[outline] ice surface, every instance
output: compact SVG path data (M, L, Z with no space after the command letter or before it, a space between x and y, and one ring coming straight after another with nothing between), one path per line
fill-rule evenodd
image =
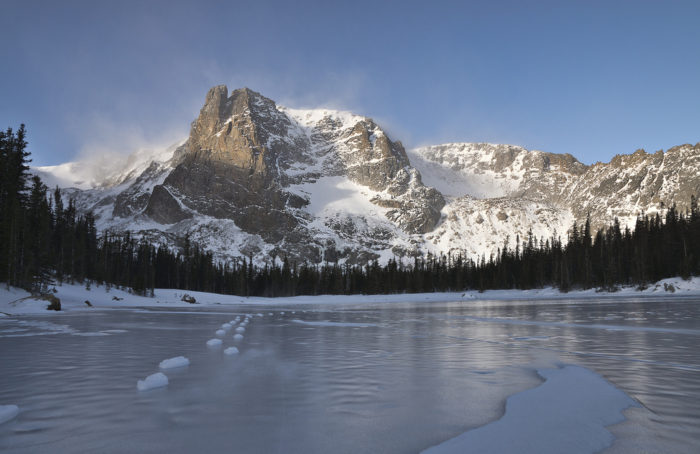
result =
M622 325L603 324L591 323L577 323L516 319L488 317L454 316L452 318L461 318L467 320L472 320L478 322L499 323L511 325L530 325L543 327L576 328L615 331L633 331L663 333L669 333L693 335L700 336L700 329L668 328L651 326L640 326L634 325L630 326Z
M615 324L642 325L641 321L622 322L626 318L646 317L643 326L700 330L700 307L696 298L638 298L499 302L455 300L449 304L415 303L409 294L403 304L393 304L387 295L372 296L388 303L339 303L330 296L327 304L314 303L322 298L299 297L308 304L296 306L302 321L377 324L370 328L311 326L276 317L282 309L290 315L290 301L265 300L250 308L251 312L269 310L276 316L256 320L254 331L242 341L233 340L234 330L228 332L219 348L210 350L201 344L221 325L246 309L197 306L183 310L106 309L82 315L0 318L0 333L12 334L11 330L39 330L39 326L24 324L51 320L83 333L124 327L130 333L92 339L59 333L60 339L0 337L0 397L0 403L20 405L20 416L0 427L0 453L36 452L36 446L50 446L52 454L75 452L75 446L91 447L105 453L119 452L126 432L132 452L148 452L155 445L172 454L226 449L233 442L251 452L284 452L389 453L417 452L504 418L507 399L525 390L548 386L535 370L573 363L592 369L647 407L625 410L626 422L605 427L616 437L609 454L697 452L700 424L697 336L678 332L593 330L536 324L505 324L502 320L603 324L603 317L615 317ZM133 394L133 381L159 371L158 363L174 354L190 357L193 363L175 378L169 370L160 371L177 382L164 388ZM134 350L139 360L114 361L115 352ZM87 374L82 366L88 346L93 373ZM55 387L55 370L70 387ZM241 352L228 357L222 350L235 345ZM544 425L538 436L548 439L553 432ZM570 395L591 385L571 386L566 389ZM73 431L76 421L95 430ZM569 412L592 414L582 404ZM118 382L127 384L126 394L119 389ZM541 399L548 411L552 402Z
M168 379L166 375L160 372L148 376L145 380L137 380L137 389L140 391L144 391L156 388L163 387L168 385Z
M622 411L632 406L638 406L635 401L594 372L582 367L569 365L559 369L544 369L537 372L546 380L542 385L509 397L506 403L505 415L497 421L467 432L422 452L432 454L457 453L536 453L540 454L551 453L585 454L598 452L610 446L615 438L605 427L625 420Z
M221 329L220 329L215 332L215 335L221 337L225 336L226 332L225 330Z
M178 356L161 361L159 365L160 369L165 369L163 370L182 367L188 366L190 363L189 359L183 356Z
M237 334L233 336L234 340L238 341L242 340L244 336L241 334Z
M224 350L224 354L229 355L235 355L239 353L239 349L236 347L229 347Z
M211 348L217 348L221 347L222 343L222 340L220 339L211 339L207 341L207 346Z
M0 424L10 420L16 417L19 412L19 407L15 405L0 405Z
M235 330L237 333L241 333L245 332L245 327L241 326L240 326L235 329Z
M297 319L293 319L292 322L294 323L313 326L343 327L375 327L379 325L367 323L356 323L342 322L320 321L305 321Z

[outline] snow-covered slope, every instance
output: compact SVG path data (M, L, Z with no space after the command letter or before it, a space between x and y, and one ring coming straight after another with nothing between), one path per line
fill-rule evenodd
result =
M594 228L609 224L616 215L632 226L637 214L662 211L673 201L688 205L690 195L700 193L700 146L686 145L652 155L642 152L614 158L609 164L584 165L570 155L530 151L518 146L477 143L455 143L405 150L400 141L392 141L383 129L370 118L328 109L292 109L276 105L273 101L246 88L229 92L225 85L212 88L186 142L159 152L141 151L115 162L95 160L34 169L50 185L63 186L65 196L74 198L78 209L96 214L99 228L130 232L173 247L185 233L223 259L252 255L259 262L284 258L317 262L325 260L356 263L427 254L462 254L475 259L489 256L507 243L510 249L532 236L536 241L559 237L564 241L573 221L582 222L590 212Z
M597 163L588 167L570 155L530 151L518 146L477 143L453 143L418 148L409 152L412 164L422 173L424 183L437 187L443 194L456 197L467 195L484 200L502 197L547 203L560 210L567 211L580 223L590 214L594 230L611 224L616 217L623 226L633 228L639 214L663 214L672 203L676 203L681 211L689 207L691 196L700 194L700 145L683 145L651 154L639 149L631 155L617 155L608 163Z
M180 142L165 149L142 149L125 156L117 153L105 154L100 154L88 157L82 161L71 162L53 166L41 166L33 168L33 172L41 177L45 184L50 187L75 188L84 190L93 189L105 189L120 185L141 175L153 162L160 163L165 163L171 160L175 151L184 141Z

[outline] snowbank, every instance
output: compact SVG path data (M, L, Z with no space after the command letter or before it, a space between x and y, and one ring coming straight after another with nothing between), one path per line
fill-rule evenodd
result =
M137 389L140 391L144 391L156 388L163 387L168 385L168 379L166 375L160 372L147 376L145 380L137 380Z
M239 353L239 349L236 347L229 347L224 350L224 354L229 355L236 355Z
M19 407L15 405L0 405L0 424L8 421L14 419L18 415L19 411Z
M222 344L222 340L220 339L211 339L207 341L206 345L210 348L220 348Z
M541 386L513 395L507 399L505 415L497 421L467 432L423 452L427 454L466 453L535 453L539 454L550 453L587 454L601 451L612 444L615 437L605 428L625 420L622 411L638 404L623 392L592 371L578 366L569 365L559 369L546 369L537 371L546 380Z
M598 292L594 289L573 291L566 293L550 288L523 291L519 290L491 290L480 293L472 291L458 292L380 295L326 295L271 298L257 297L247 297L188 291L200 303L197 307L225 305L286 305L313 304L368 304L385 303L468 302L482 300L530 300L567 299L578 300L587 298L652 297L666 297L685 296L700 297L700 276L687 281L677 278L666 279L651 285L641 292L634 287L626 287L615 293ZM112 289L106 291L104 286L92 286L91 290L87 290L81 285L64 284L56 287L56 295L61 301L62 312L88 311L100 308L161 307L176 308L181 307L192 308L191 304L181 301L184 291L171 289L156 289L154 298L134 295L122 290ZM53 315L58 312L46 311L47 301L34 299L26 291L15 288L8 289L4 284L0 284L0 315L19 315L30 314ZM89 307L85 304L86 300L90 301L93 307ZM228 323L232 325L241 320L237 316L237 320Z
M182 367L188 366L190 363L189 359L183 356L178 356L160 361L159 368L164 370Z

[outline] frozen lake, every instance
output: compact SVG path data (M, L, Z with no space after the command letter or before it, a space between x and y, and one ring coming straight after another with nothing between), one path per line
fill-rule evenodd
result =
M554 372L566 365L576 365L600 376L639 404L625 411L626 421L608 427L615 439L605 453L696 452L700 434L700 300L679 298L528 302L480 301L454 303L261 306L179 309L118 309L60 315L0 318L0 405L19 405L18 416L0 425L0 452L170 452L235 452L410 453L423 451L485 424L516 419L505 412L507 398L529 389L545 388L539 370ZM160 361L180 356L188 358L190 365L161 371L168 376L168 386L139 392L135 383L159 371ZM576 383L562 379L555 391L562 397L577 394ZM221 325L247 314L254 315L243 331ZM208 339L222 338L222 346L207 346ZM587 414L585 409L571 408L571 414ZM541 438L553 436L544 429Z

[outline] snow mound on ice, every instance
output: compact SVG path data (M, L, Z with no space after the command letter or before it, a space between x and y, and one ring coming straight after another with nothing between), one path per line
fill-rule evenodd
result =
M221 325L221 329L228 330L232 328L232 324L230 323L225 323Z
M229 347L224 350L224 354L229 355L235 355L239 353L239 349L236 347Z
M226 334L226 331L222 329L220 329L215 332L216 337L217 336L222 337Z
M234 340L235 340L239 341L243 339L244 336L241 334L237 334L233 336Z
M507 399L505 414L501 419L465 433L424 451L429 454L458 453L553 453L586 454L601 451L612 444L614 437L605 427L625 420L622 411L638 404L626 394L592 371L578 366L569 365L559 369L544 369L537 372L546 380L542 385L511 396Z
M206 342L207 346L211 348L217 348L221 347L222 344L222 340L220 339L211 339Z
M0 405L0 424L8 421L16 417L19 412L19 407L15 405Z
M168 385L168 379L166 375L160 372L148 376L145 380L137 380L137 389L140 391L144 391L156 388L163 387Z
M241 326L240 326L235 329L235 330L237 333L241 333L245 332L245 327Z
M160 369L169 369L183 367L188 366L190 363L189 359L183 356L178 356L161 361L159 365Z

